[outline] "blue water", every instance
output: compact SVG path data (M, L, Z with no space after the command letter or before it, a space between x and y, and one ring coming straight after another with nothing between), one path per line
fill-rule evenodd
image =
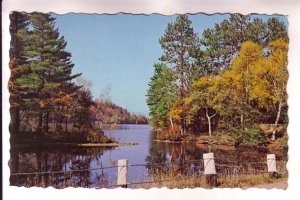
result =
M213 152L215 156L217 173L221 173L225 171L240 170L257 170L261 171L266 170L266 157L267 153L275 153L277 159L282 161L279 170L285 170L285 166L287 159L287 151L272 152L263 148L237 148L225 146L209 146L201 144L189 143L178 144L174 143L156 142L151 139L151 131L149 125L118 125L117 130L104 130L104 134L108 136L113 137L120 142L130 142L139 143L136 145L124 146L120 146L112 148L62 148L16 149L11 152L11 162L10 160L11 173L51 172L49 175L38 175L34 174L30 175L11 176L11 185L32 187L30 186L52 186L58 188L71 187L107 187L116 185L117 182L118 160L123 159L127 159L129 164L128 173L128 183L134 183L148 180L152 173L156 174L156 170L163 170L163 166L175 166L180 169L180 173L201 173L203 170L203 153ZM63 173L52 173L59 171ZM143 165L141 166L131 166L133 165Z

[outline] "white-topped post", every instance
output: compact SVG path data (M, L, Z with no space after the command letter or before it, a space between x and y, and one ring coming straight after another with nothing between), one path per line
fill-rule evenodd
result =
M128 170L128 160L126 159L121 159L123 160L118 160L118 171L117 184L118 186L127 187L128 181L127 182Z
M204 167L204 175L216 174L215 164L214 157L214 153L205 153L204 155L203 153Z
M276 163L276 158L275 154L268 154L267 156L267 160L268 172L277 172Z

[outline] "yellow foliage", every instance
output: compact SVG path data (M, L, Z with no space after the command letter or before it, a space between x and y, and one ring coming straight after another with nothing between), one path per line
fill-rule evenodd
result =
M256 62L255 68L253 68L253 78L251 95L254 99L258 100L260 106L265 108L272 107L272 105L277 103L286 101L286 86L288 78L287 66L287 62L288 44L282 39L278 39L278 40L271 42L269 46L270 50L270 54L267 58L260 62Z
M42 100L39 101L39 105L42 109L43 108L46 106L46 101Z
M174 120L180 120L181 118L181 116L183 112L183 106L179 105L175 105L175 106L171 108L170 113L170 117Z

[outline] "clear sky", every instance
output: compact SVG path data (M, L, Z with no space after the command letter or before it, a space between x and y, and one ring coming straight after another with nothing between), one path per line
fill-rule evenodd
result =
M153 65L163 53L158 40L163 34L168 23L175 21L176 16L164 16L156 14L148 16L142 15L119 14L114 15L71 14L55 15L56 19L56 25L59 29L59 31L68 43L67 48L72 54L72 62L76 65L73 69L73 73L83 73L84 77L93 82L92 93L94 98L98 97L103 89L109 85L111 86L111 94L113 102L125 108L134 113L148 115L148 108L146 104L145 97L149 80L153 73ZM215 26L213 25L222 21L229 15L205 15L201 14L190 16L194 29L200 37L204 29ZM284 17L279 17L286 25L288 20ZM267 16L261 16L264 20L268 18Z

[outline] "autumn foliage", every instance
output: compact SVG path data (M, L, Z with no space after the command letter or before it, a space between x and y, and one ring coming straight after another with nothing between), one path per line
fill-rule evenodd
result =
M205 30L200 38L194 32L190 21L186 15L179 15L175 22L168 25L160 41L164 53L161 60L162 64L155 64L155 73L149 83L148 98L148 103L150 111L150 121L153 127L157 131L160 138L177 140L181 136L192 134L196 135L203 134L213 135L214 131L225 133L234 128L250 136L247 138L256 137L257 131L247 131L256 130L257 124L264 123L273 124L273 141L275 137L278 124L287 122L287 101L286 86L288 77L287 66L288 39L285 25L276 18L270 18L266 23L257 18L236 14L232 14L229 18L211 28ZM183 28L178 37L178 27ZM162 70L157 71L157 66L163 66ZM161 89L166 92L161 96Z

